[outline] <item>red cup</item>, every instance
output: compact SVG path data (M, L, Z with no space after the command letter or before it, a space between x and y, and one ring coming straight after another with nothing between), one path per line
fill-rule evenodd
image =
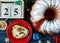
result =
M7 31L7 35L11 42L14 43L28 43L30 40L32 36L32 28L30 24L24 20L16 20L12 21L8 26L7 29L6 33ZM15 25L20 25L26 27L29 31L29 35L27 37L20 39L15 39L12 35L12 31L11 33L12 29L12 25L13 27Z

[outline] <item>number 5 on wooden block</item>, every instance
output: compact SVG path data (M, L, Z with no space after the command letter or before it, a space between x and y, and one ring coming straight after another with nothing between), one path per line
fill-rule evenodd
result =
M6 18L10 17L10 9L9 5L11 4L3 3L2 2L1 13L1 17Z
M19 5L14 5L13 7L12 5L11 12L11 16L14 18L21 18L22 13L21 10L21 6Z

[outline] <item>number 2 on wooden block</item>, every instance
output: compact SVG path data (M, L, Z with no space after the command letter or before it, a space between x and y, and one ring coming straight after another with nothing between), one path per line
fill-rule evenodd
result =
M9 4L7 4L3 3L1 9L1 17L6 17L6 18L10 16L10 9Z

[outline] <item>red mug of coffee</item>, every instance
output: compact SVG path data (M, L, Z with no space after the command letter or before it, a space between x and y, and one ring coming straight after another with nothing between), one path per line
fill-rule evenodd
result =
M13 21L8 25L7 30L6 32L9 39L12 43L28 43L30 40L32 36L32 28L30 24L24 20L15 20ZM14 38L11 31L12 31L12 27L15 25L20 25L26 27L29 31L29 35L27 37L19 39Z

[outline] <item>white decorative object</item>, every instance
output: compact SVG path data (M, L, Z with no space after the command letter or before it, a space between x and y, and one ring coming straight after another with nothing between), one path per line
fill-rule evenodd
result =
M39 40L38 43L41 43L41 40Z
M47 34L59 33L60 31L60 22L59 24L60 20L60 0L37 0L33 6L32 7L30 14L31 14L31 18L30 19L33 24L36 24L34 25L35 28L36 26L35 25L37 25L37 24L39 21L43 21L43 23L41 22L39 22L43 24L39 25L41 27L37 29L39 30L38 31L44 34L45 34L49 33ZM54 12L50 14L49 12L51 12L49 11ZM54 14L53 15L53 13L54 13ZM51 17L51 18L50 19L50 17Z
M51 43L48 39L47 42L47 43Z
M7 38L6 37L4 41L7 43L9 43L9 39Z

